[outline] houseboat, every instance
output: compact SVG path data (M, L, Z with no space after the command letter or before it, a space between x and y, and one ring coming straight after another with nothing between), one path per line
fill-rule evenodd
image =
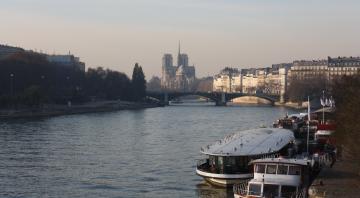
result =
M259 159L251 162L254 168L254 176L251 180L240 183L233 186L234 194L234 198L271 198L275 197L284 198L306 198L307 190L310 184L311 169L313 162L305 158L304 159L284 158L268 158L266 159Z
M295 152L294 146L293 142L295 138L292 131L286 129L272 128L261 128L257 129L253 129L239 132L227 136L223 139L200 149L202 154L206 155L206 159L200 160L197 165L196 169L196 173L210 183L219 186L231 186L234 184L246 179L252 178L253 174L253 170L249 167L249 163L251 160L268 157L285 156Z

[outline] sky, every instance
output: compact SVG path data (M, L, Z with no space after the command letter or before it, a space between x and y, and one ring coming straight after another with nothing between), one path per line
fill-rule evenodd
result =
M85 62L87 67L95 67L100 66L124 72L130 76L134 65L137 61L142 66L148 80L154 75L161 76L162 57L164 53L172 53L175 61L180 40L182 52L189 54L189 63L196 65L196 77L211 76L217 73L226 66L241 68L270 66L275 63L290 62L301 59L323 59L329 56L360 56L360 1L355 0L198 0L0 0L0 43L16 46L48 53L65 54L70 52L81 58Z

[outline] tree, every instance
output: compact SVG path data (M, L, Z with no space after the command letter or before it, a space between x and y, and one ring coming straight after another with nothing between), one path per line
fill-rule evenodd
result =
M312 98L318 98L321 94L323 90L327 90L327 80L325 76L323 75L316 75L318 76L314 76L304 79L300 79L296 76L292 76L289 80L290 85L289 85L288 89L287 94L288 99L293 102L298 102L305 101L308 96Z
M336 137L337 143L344 152L343 156L350 160L357 165L358 169L358 173L360 174L360 146L359 144L360 134L359 130L360 126L359 111L360 113L360 101L359 97L360 93L360 74L355 76L344 76L340 79L336 81L332 86L332 93L334 97L336 104L336 126L337 126L335 135ZM344 146L344 148L341 147Z
M145 76L143 72L142 67L137 63L136 63L133 70L132 79L132 92L133 100L135 101L139 101L146 97L146 83Z
M211 77L203 77L205 78L198 79L196 84L195 91L200 92L211 92L213 89L213 78Z
M86 94L91 97L95 97L99 99L108 99L112 100L116 99L125 100L130 100L131 93L130 92L130 88L131 84L130 80L126 74L108 69L104 70L101 66L95 69L89 68L86 74L86 78L85 83Z
M146 87L148 91L161 91L161 81L159 77L155 76L154 76L148 81L150 82L148 82Z

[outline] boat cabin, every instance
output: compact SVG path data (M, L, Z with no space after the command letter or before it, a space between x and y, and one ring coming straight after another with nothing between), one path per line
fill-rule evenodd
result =
M309 183L309 173L310 161L303 159L295 159L273 158L266 159L261 159L255 160L250 163L254 165L254 178L248 181L247 185L241 184L234 186L234 194L236 198L244 197L267 197L265 198L278 197L289 198L302 193L306 192L306 188Z

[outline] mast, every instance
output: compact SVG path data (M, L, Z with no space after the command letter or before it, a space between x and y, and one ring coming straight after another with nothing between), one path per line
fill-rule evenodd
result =
M323 101L322 105L323 107L322 111L323 115L322 120L322 124L325 124L325 121L324 114L325 116L324 112L324 108L326 104L325 105L325 100L324 89L323 91Z
M310 104L309 95L308 97L308 120L307 135L307 152L309 155L309 133L310 131L309 130L311 117L310 112Z

